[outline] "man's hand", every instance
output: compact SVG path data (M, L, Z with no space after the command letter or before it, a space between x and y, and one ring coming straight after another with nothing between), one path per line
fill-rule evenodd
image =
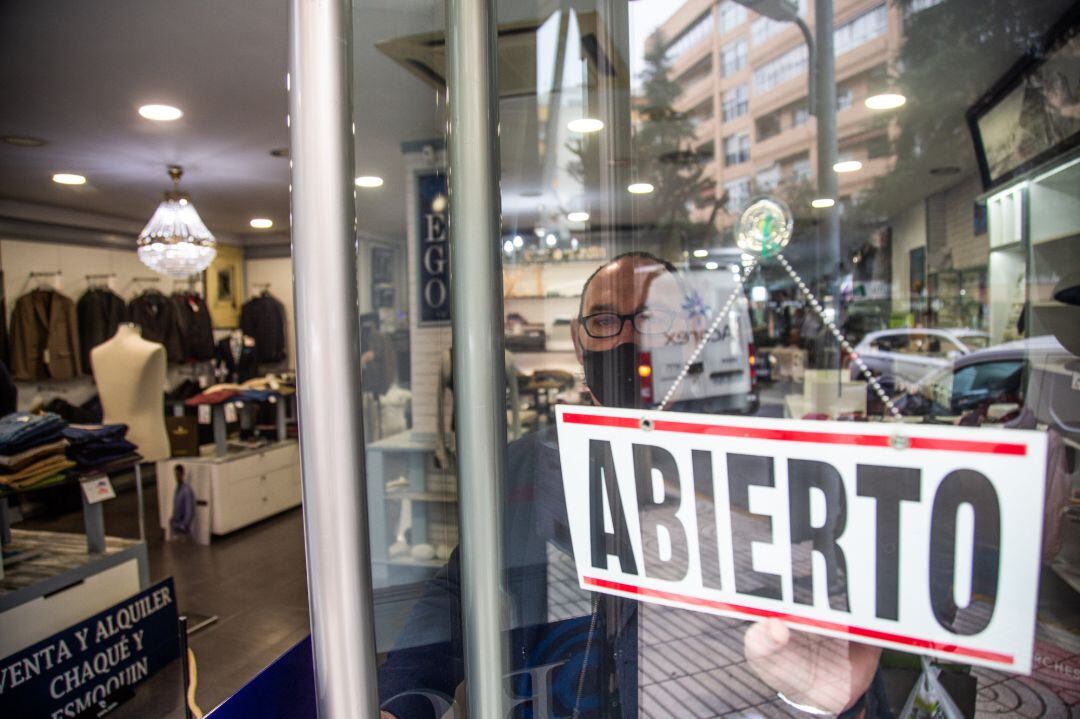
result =
M851 706L868 690L877 669L881 649L868 645L793 631L778 619L769 619L749 627L744 639L745 655L752 669L762 681L794 703L838 714Z

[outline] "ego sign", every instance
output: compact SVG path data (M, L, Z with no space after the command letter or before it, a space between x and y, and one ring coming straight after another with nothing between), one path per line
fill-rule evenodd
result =
M1035 623L1046 456L1046 434L1034 431L745 418L559 406L558 437L567 513L580 587L680 608L748 619L779 618L796 629L1022 673L1030 672Z

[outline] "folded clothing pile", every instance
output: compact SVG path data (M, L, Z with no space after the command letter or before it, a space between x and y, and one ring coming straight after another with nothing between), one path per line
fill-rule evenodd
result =
M23 489L47 483L59 477L63 471L76 466L64 455L68 444L63 437L65 422L57 415L49 412L39 415L17 412L0 418L0 484L17 489Z
M109 471L129 464L140 459L137 453L137 446L125 439L128 426L121 424L72 424L63 429L63 437L68 442L67 457L78 465L80 470L88 470Z

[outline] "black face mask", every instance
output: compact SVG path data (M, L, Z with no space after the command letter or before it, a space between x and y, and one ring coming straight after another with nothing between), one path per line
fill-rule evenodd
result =
M637 370L638 346L632 343L623 343L609 350L597 351L583 350L583 355L586 383L592 393L602 406L615 408L643 408L640 390L640 382Z

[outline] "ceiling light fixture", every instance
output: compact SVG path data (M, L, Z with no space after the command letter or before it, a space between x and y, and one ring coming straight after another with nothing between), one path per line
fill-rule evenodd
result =
M67 173L57 173L52 176L53 182L65 185L82 185L86 183L86 178L82 175Z
M869 109L876 110L887 110L899 108L905 104L907 100L904 95L897 93L879 93L866 98L864 102L865 106Z
M515 248L514 243L510 240L506 240L503 244L503 249L506 254L512 254Z
M835 204L835 200L831 198L819 198L811 200L811 207L818 209L824 209L833 207Z
M568 213L567 218L569 221L582 223L588 221L590 217L589 213L584 211L576 211Z
M2 138L5 143L16 147L31 148L40 147L47 144L45 140L38 138L23 136L19 136L9 135Z
M372 188L377 188L383 186L384 182L382 177L370 175L366 175L362 176L355 177L355 183L358 187L371 189Z
M183 279L203 271L210 265L216 255L216 241L200 217L189 197L179 191L179 183L183 172L181 167L174 165L169 167L169 174L174 184L173 190L165 193L164 199L160 204L138 238L138 258L154 272L173 278Z
M648 194L653 192L655 188L651 183L645 182L632 183L627 187L627 191L632 194Z
M710 261L705 264L705 268L708 270L715 270L719 268L719 263L715 261Z
M252 228L259 229L268 229L272 227L274 223L271 219L265 218L252 218L249 223Z
M139 115L149 120L162 122L179 120L184 114L180 109L173 106L161 104L147 104L138 108Z
M863 166L861 162L857 160L845 160L837 162L833 165L833 170L838 173L852 173L861 170Z
M693 251L693 256L696 258L704 258L709 255L709 251L706 249L697 249Z
M518 249L522 248L524 244L524 240L521 235L515 235L512 241L513 247Z
M548 234L545 239L545 241L548 247L552 247L556 246L557 242L557 237L553 234Z
M593 118L579 118L568 122L567 127L570 131L583 134L598 132L604 127L603 121Z

